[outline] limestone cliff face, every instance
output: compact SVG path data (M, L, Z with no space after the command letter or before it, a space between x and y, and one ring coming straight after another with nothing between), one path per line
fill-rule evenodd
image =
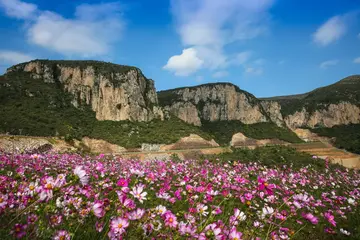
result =
M279 126L283 126L285 125L283 117L281 113L281 106L278 102L272 101L261 101L261 104L263 108L270 118L272 122Z
M31 72L33 77L42 79L47 83L60 83L66 91L73 95L73 100L72 104L76 107L83 105L89 105L96 113L97 120L112 120L117 121L121 120L142 121L149 121L155 118L163 118L163 113L159 106L156 92L153 81L145 78L141 71L137 68L93 61L52 61L36 60L34 61L17 65L9 69L8 72L15 71L20 71Z
M196 125L201 125L201 121L238 120L246 124L248 124L271 121L269 117L262 105L254 96L246 92L231 84L217 83L219 84L208 84L195 87L184 88L164 91L158 93L160 103L165 109L186 122ZM278 115L276 118L282 119Z
M285 120L287 126L293 129L300 127L312 127L319 126L332 127L336 125L356 124L360 124L360 107L356 105L352 104L348 102L341 102L337 104L330 104L325 108L317 110L313 112L308 112L304 107L301 111L297 111L293 114L284 117L284 122Z

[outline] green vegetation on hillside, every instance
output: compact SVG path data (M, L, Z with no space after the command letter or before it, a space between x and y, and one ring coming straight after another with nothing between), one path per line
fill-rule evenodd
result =
M241 148L233 149L233 152L223 153L219 155L210 155L202 156L203 159L207 159L211 161L220 161L226 163L234 163L232 162L246 163L257 162L263 165L270 167L279 166L281 167L285 165L290 166L295 169L301 168L306 166L310 164L316 167L320 170L325 170L325 161L318 159L313 158L312 155L306 153L300 152L293 148L284 146L266 146L264 147L258 147L253 150L245 148ZM340 167L339 165L336 166Z
M222 145L228 145L232 138L235 133L241 132L246 136L250 138L259 139L277 139L292 143L298 143L303 141L298 138L296 134L290 130L286 128L282 128L273 123L264 123L248 124L244 124L239 121L218 121L216 122L203 122L201 129L206 132L212 133L215 139L215 141Z
M334 84L324 87L316 89L315 90L305 94L299 95L279 97L269 98L266 100L272 100L277 101L281 104L282 108L281 112L285 116L290 115L300 110L304 107L309 112L313 112L316 110L326 108L330 104L336 104L342 101L349 102L353 104L360 105L360 75L355 75L346 78Z
M209 140L211 139L210 134L205 133L197 127L188 124L174 117L166 121L138 122L122 121L118 122L112 121L96 121L95 114L88 106L78 109L71 104L72 96L64 92L61 85L50 83L44 83L42 79L31 79L29 73L21 72L14 72L0 77L0 133L8 133L16 135L51 136L64 136L68 141L74 138L79 139L85 136L101 139L129 148L141 146L141 143L173 143L183 137L188 136L192 133L197 134Z
M335 139L334 143L336 147L341 148L354 153L360 154L360 124L352 124L348 125L343 125L335 126L331 128L321 128L309 129L318 135L332 138L336 138Z

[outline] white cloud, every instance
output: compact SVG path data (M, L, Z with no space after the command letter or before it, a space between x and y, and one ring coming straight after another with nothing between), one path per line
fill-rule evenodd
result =
M214 0L171 0L172 12L176 22L177 29L182 41L183 45L189 47L197 49L199 58L204 61L204 67L213 69L226 67L229 64L234 63L237 59L230 59L224 51L224 47L229 44L241 40L252 39L266 32L269 19L268 11L275 0L255 0L251 1L245 0L228 0L224 1ZM240 62L245 61L240 59Z
M245 52L241 52L237 54L236 55L231 61L232 64L238 65L242 65L248 62L251 56L252 56L252 52L250 51L243 51Z
M22 14L23 18L28 20L26 26L28 41L33 44L40 46L59 53L63 55L70 56L74 55L84 57L104 55L110 52L112 44L119 38L124 27L124 23L121 17L121 6L116 2L112 3L96 4L93 5L84 4L77 7L73 18L66 18L54 12L48 11L37 11L36 17L29 17L31 10L25 11L29 14ZM27 6L26 4L17 0L1 0L12 4L18 4ZM32 13L38 8L34 5L35 7ZM16 17L14 14L8 16ZM8 7L4 9L8 12Z
M320 68L325 69L329 68L329 67L337 65L339 61L337 60L328 60L330 61L325 61L320 64Z
M326 46L338 40L346 33L347 29L347 25L346 16L335 16L331 18L326 22L319 28L317 30L314 34L313 37L314 42L320 45L321 46Z
M214 78L223 78L228 76L230 74L226 71L217 71L219 72L215 72L212 76Z
M38 7L34 4L18 1L20 0L0 0L0 7L4 9L6 14L11 17L14 17L20 19L28 19L33 17Z
M353 62L359 64L360 64L360 57L356 58L355 58Z
M247 74L258 75L262 75L263 73L263 69L261 68L247 67L245 70L245 71Z
M14 51L0 50L0 62L2 62L4 64L16 64L29 61L34 59L35 58L31 56L26 54Z
M176 76L188 76L195 72L201 68L203 64L203 60L199 59L197 55L197 50L193 48L189 48L183 50L181 55L176 55L171 57L163 68L170 71L174 72Z

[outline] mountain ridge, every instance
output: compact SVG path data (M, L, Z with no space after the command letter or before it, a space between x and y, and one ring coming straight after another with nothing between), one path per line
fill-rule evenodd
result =
M228 128L220 130L228 136L242 129L255 128L254 136L273 138L277 135L286 139L293 139L292 135L286 135L287 130L301 127L312 128L321 126L326 127L360 123L360 98L359 75L350 76L334 84L320 88L304 94L271 98L259 98L229 82L210 83L155 92L154 81L145 77L140 69L136 67L89 60L79 61L57 60L35 60L10 67L5 75L0 76L0 92L1 118L0 131L6 133L21 134L21 131L30 134L41 132L46 135L55 135L75 137L89 136L106 139L113 143L129 146L137 145L142 141L161 144L163 136L158 138L150 135L160 131L154 128L163 128L163 133L170 135L165 141L169 143L193 132L210 140L212 132L219 130L222 124ZM176 129L171 133L172 124L177 124ZM137 138L127 141L135 132ZM120 132L125 135L122 140ZM229 141L227 136L223 142Z

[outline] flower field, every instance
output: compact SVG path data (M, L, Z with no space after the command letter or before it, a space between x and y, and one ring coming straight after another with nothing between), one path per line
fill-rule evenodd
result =
M296 169L288 165L267 167L258 163L225 162L190 160L178 161L141 161L120 159L112 156L85 157L75 154L14 155L0 154L0 239L7 239L135 239L235 239L360 239L360 172L324 164L324 168L320 170L308 164Z

